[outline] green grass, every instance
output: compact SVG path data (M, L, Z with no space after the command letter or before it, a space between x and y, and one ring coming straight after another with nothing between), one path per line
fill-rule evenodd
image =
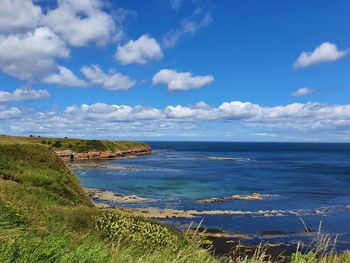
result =
M108 210L103 210L96 208L84 192L80 182L48 145L41 143L42 138L4 137L0 139L0 262L104 262L162 262L240 262L263 263L272 262L263 250L258 250L254 256L246 257L232 255L225 258L215 259L210 252L199 247L203 239L199 236L192 238L185 236L162 224L124 211L120 209ZM293 263L336 262L350 262L350 253L345 253L337 255L324 249L329 242L324 237L310 253L296 253L288 260ZM102 141L111 151L113 147L121 147L118 142ZM138 143L124 142L122 147L132 147ZM91 140L87 145L93 145L98 148L100 144ZM64 139L61 144L73 143L71 139ZM77 142L82 140L73 139Z
M60 158L54 153L53 149L35 141L20 143L17 138L6 138L7 142L0 142L0 262L217 262L208 252L200 248L188 238L159 223L116 209L112 211L107 211L96 208L85 193L79 181ZM123 147L129 147L135 144L127 142Z
M119 141L97 140L86 140L71 138L56 138L34 137L5 136L0 136L0 144L40 144L47 147L51 147L57 150L71 150L78 153L82 152L93 151L107 151L109 150L113 152L120 151L124 151L134 147L146 146L146 144L142 142L126 141Z

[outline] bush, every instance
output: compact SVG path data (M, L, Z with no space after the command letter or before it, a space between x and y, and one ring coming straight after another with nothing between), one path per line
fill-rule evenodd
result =
M97 222L96 227L105 237L115 241L126 240L136 243L142 247L151 250L159 250L172 247L176 251L182 244L183 246L185 240L180 238L173 230L158 223L133 215L121 212L108 212L103 214Z
M52 146L56 148L60 148L62 145L60 141L59 140L55 142Z

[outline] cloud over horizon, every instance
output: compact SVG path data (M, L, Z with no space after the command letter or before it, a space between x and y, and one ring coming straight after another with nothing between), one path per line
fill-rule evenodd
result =
M50 96L49 92L45 90L37 90L26 88L19 88L12 92L0 91L0 103L4 103L17 101L34 100L39 100L47 98L51 97Z
M39 134L55 134L57 128L64 129L65 134L71 136L88 136L91 131L97 136L103 136L121 131L125 132L126 134L136 132L141 136L146 133L158 131L175 132L185 129L195 131L204 125L209 124L216 125L220 123L227 125L235 125L241 131L253 128L263 131L257 131L249 134L264 134L267 129L269 133L278 134L287 130L296 134L332 131L333 137L328 138L335 140L342 136L350 136L350 105L332 105L317 103L294 103L282 106L265 107L251 102L232 101L223 103L215 107L199 105L192 106L170 105L163 108L157 108L139 105L134 106L99 103L67 106L63 111L33 112L25 115L19 108L7 108L2 105L2 112L8 112L7 120L1 124L0 128L10 133L18 133L22 134L31 133L35 130ZM0 114L0 118L5 118L4 114Z

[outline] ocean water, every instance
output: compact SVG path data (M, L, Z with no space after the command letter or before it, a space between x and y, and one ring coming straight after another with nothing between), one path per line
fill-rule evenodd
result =
M317 230L322 220L322 231L333 236L338 235L338 248L343 249L350 248L350 206L350 174L350 144L278 143L238 143L216 142L149 142L153 150L153 155L127 159L107 161L111 165L133 167L129 170L95 169L76 169L75 172L85 187L105 189L126 195L136 195L153 199L153 201L145 203L137 203L111 204L132 207L148 207L203 211L220 210L258 211L263 210L279 210L288 211L285 216L247 215L202 215L192 219L179 218L163 220L179 228L185 228L192 222L199 223L202 219L204 227L219 229L232 233L245 233L251 235L253 239L246 241L251 243L263 241L294 243L298 240L308 240L302 221L312 230ZM273 194L275 197L262 200L235 200L219 203L199 203L200 198L223 197L238 194L249 194L254 192L264 194ZM269 236L263 235L268 231L278 231L279 235ZM219 160L211 157L222 157L239 158L235 160Z

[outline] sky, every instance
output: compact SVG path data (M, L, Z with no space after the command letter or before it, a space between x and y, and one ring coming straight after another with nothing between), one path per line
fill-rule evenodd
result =
M329 1L325 0L265 0L151 0L147 1L125 0L0 0L0 134L19 135L64 136L86 138L145 140L249 141L322 142L350 142L350 2L346 0Z

